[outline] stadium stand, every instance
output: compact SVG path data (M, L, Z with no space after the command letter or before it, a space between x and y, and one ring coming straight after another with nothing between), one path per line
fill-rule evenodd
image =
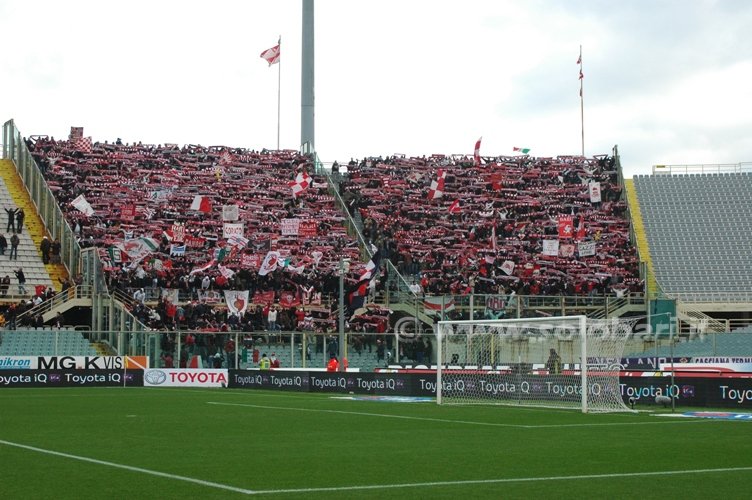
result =
M703 174L635 176L634 183L639 200L656 277L662 289L667 295L693 301L714 301L713 295L727 302L734 302L736 296L748 300L752 287L752 205L749 201L752 190L752 172Z
M100 325L125 325L134 332L120 348L134 354L173 353L175 360L186 335L175 330L203 332L194 340L206 367L218 351L224 354L235 333L259 332L264 352L276 354L284 368L307 359L308 366L324 367L329 354L322 340L337 331L340 266L345 258L353 262L346 279L346 297L359 293L366 262L376 249L388 264L388 279L406 277L414 303L401 309L399 293L388 298L392 283L382 279L375 297L383 302L345 322L349 358L365 371L384 366L388 359L416 364L432 360L411 336L391 337L397 311L428 324L422 299L431 295L458 305L446 314L454 320L484 313L483 294L504 299L507 314L525 316L591 313L597 300L616 299L595 315L644 311L645 303L625 304L624 297L641 295L645 289L628 209L641 208L641 220L659 276L661 254L655 251L654 216L660 215L643 194L643 179L635 178L635 206L622 182L618 156L533 158L526 155L485 157L479 163L463 155L371 157L323 170L316 158L293 151L256 151L222 146L121 144L53 139L42 135L23 140L41 174L74 237L69 254L96 255L110 303L121 303L131 317L105 318ZM241 317L226 313L223 291L250 290L250 306ZM370 342L379 337L401 342L380 352L357 338L362 331ZM695 314L707 333L718 331L705 315L676 307L679 317ZM279 270L262 276L259 270L276 250ZM235 222L243 225L239 238L229 238L224 229ZM314 349L303 352L302 334L313 335ZM90 277L82 289L93 290L92 265L84 263ZM276 329L267 318L276 307ZM736 188L728 181L715 192ZM172 330L153 339L149 332ZM728 195L742 205L741 194ZM710 217L725 217L725 213L712 211Z
M71 329L47 327L43 328L29 328L5 331L0 335L0 356L18 356L31 354L45 356L49 355L92 356L98 355L96 350L80 332Z

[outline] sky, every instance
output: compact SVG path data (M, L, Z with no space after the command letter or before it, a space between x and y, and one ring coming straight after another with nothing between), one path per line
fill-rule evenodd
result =
M752 160L752 3L747 0L635 0L629 1L585 0L410 0L316 0L315 9L315 146L323 162L387 155L472 154L475 141L482 136L481 155L513 155L513 147L530 148L532 156L580 155L583 121L585 155L609 154L617 144L626 177L649 173L656 164L733 164ZM12 118L23 135L66 137L71 126L83 126L85 135L99 141L121 139L128 142L193 144L275 149L277 144L278 100L281 149L300 148L301 0L131 1L127 2L0 0L0 31L3 35L0 76L0 121ZM282 38L280 64L269 67L259 54ZM581 118L578 56L582 45L584 113Z

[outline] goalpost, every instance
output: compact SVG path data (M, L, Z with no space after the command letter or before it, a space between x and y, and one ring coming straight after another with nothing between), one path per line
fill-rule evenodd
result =
M559 317L461 321L439 321L437 331L437 404L494 404L579 409L583 412L632 412L622 399L619 382L620 364L625 344L632 331L637 318L590 319L585 316L563 316Z

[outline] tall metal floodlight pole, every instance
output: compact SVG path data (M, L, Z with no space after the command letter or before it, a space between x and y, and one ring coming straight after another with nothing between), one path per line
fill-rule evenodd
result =
M315 151L314 92L314 0L302 0L302 47L301 70L301 148L303 153L311 153Z
M580 44L580 51L577 63L580 67L579 74L580 88L579 93L580 97L581 117L581 153L584 158L585 153L584 148L584 108L583 85L584 75L583 71L582 56L582 47Z

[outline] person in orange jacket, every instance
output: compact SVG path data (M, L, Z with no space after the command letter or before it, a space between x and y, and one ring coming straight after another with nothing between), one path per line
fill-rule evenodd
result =
M339 364L338 360L336 356L332 356L328 362L326 368L328 372L337 372L339 368Z

